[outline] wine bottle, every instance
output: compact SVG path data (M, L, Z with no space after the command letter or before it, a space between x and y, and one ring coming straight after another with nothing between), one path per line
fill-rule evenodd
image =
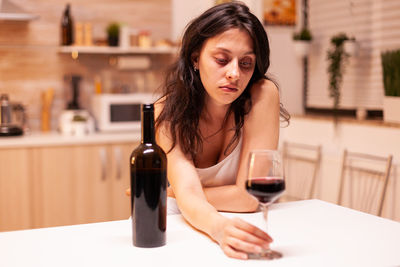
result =
M166 241L166 202L167 196L166 192L167 186L167 180L166 176L167 166L167 158L162 148L158 146L155 140L154 117L154 108L153 104L144 104L141 106L142 136L141 144L132 152L130 159L131 185L131 205L132 231L133 245L139 247L157 247L165 245Z
M73 25L73 21L70 12L70 4L67 4L62 17L61 24L61 45L72 45L74 42Z

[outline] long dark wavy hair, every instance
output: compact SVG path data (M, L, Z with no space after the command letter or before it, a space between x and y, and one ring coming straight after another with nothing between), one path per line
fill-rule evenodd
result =
M228 149L240 136L244 121L245 115L249 113L252 107L250 89L254 83L261 79L270 79L265 75L270 65L270 51L268 38L263 26L255 15L251 13L245 4L238 2L232 2L214 6L192 21L187 27L182 39L181 49L177 60L167 72L163 88L164 106L156 121L156 128L165 122L168 126L172 139L172 146L169 151L173 149L178 141L183 152L194 160L197 153L202 151L203 138L199 129L199 122L204 106L206 92L200 79L200 74L193 69L193 54L199 53L206 40L226 31L235 28L246 31L252 39L256 62L254 72L247 86L243 92L230 106L225 117L225 121L233 112L235 124L233 137L224 153L227 153ZM280 115L282 119L288 123L290 116L281 104Z

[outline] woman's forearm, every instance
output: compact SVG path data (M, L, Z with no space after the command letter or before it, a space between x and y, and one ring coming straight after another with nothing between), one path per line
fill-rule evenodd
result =
M182 195L182 194L176 199L181 212L184 217L192 226L201 231L209 235L212 239L216 240L217 238L216 234L219 230L226 219L221 215L217 211L211 204L202 197L201 197L194 192L191 193Z
M257 210L258 206L258 201L253 197L246 192L245 189L240 187L236 185L228 185L224 186L206 188L203 188L204 192L209 203L215 207L218 211L237 212L253 212Z
M273 241L270 236L260 229L238 218L230 219L218 213L214 206L204 199L204 195L199 195L193 194L183 195L178 192L177 195L182 197L177 199L178 204L185 219L197 229L209 235L211 239L217 242L226 255L242 259L247 259L247 253L257 253L263 249L269 249L269 243Z

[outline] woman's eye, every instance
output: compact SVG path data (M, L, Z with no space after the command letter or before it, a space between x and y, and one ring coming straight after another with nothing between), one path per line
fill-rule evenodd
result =
M251 68L252 66L252 62L250 61L244 61L240 62L240 65L245 68Z
M217 63L221 64L225 64L229 61L223 58L216 58Z

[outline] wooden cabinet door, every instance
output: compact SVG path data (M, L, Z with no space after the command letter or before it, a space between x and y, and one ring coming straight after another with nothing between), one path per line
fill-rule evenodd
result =
M116 144L111 146L111 160L112 164L111 173L112 171L111 180L112 185L111 187L112 193L111 191L112 216L111 220L117 220L128 219L130 215L130 207L131 209L130 197L126 196L125 192L130 186L130 164L129 160L132 152L136 147L140 143L132 143Z
M0 149L0 231L6 231L32 228L31 211L32 196L31 187L32 183L31 176L31 157L29 149L20 149L15 148L11 149Z
M123 143L112 145L91 145L52 147L38 148L34 149L34 184L34 227L44 227L97 222L112 220L128 219L130 215L130 198L125 195L125 191L130 185L130 178L129 161L131 153L138 143Z
M74 148L74 167L75 173L74 177L76 198L75 207L77 214L77 223L90 223L110 220L111 216L111 164L109 156L110 152L109 146L105 145L87 145L83 146L78 146Z
M35 204L34 211L34 227L45 227L67 225L75 223L76 219L74 208L76 200L75 196L74 179L74 157L72 148L66 147L46 147L34 149L35 186L34 191Z
M38 187L35 192L36 198L36 202L35 217L36 227L43 227L97 222L110 220L111 216L111 206L110 199L111 191L109 149L107 145L85 145L81 146L61 147L49 147L36 149L36 157L38 162L36 172Z

